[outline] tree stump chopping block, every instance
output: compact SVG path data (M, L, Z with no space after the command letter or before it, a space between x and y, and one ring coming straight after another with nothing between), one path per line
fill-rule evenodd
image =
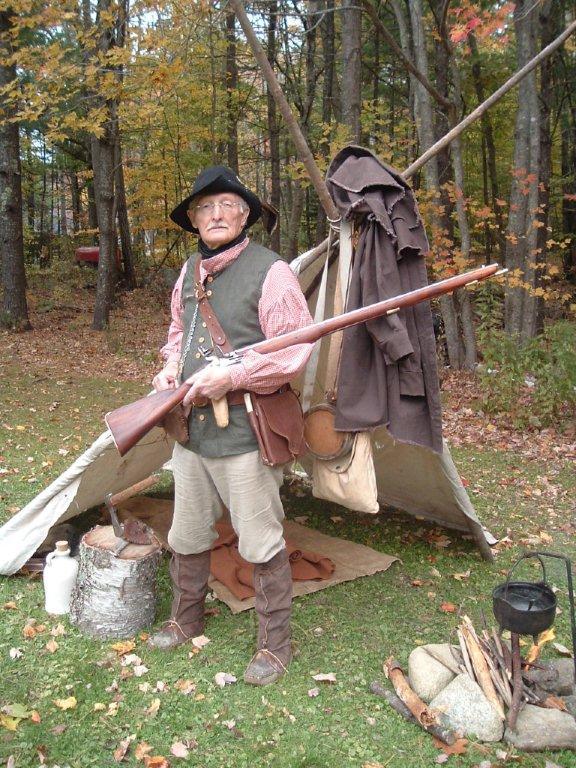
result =
M161 557L161 544L154 536L153 543L142 545L129 544L119 554L115 554L118 542L111 526L96 526L84 535L80 544L80 563L77 581L71 598L70 619L85 634L103 639L132 637L137 631L152 624L154 620L156 607L156 576Z

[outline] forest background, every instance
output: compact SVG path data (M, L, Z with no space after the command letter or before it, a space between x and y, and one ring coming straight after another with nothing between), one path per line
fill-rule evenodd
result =
M100 255L92 328L106 330L116 294L158 276L158 267L179 267L193 243L167 219L170 209L186 195L197 172L208 163L225 163L238 171L245 182L280 211L280 225L272 235L260 237L288 260L322 241L328 229L325 215L277 107L229 5L204 2L78 0L12 0L0 10L0 181L3 296L0 323L17 331L30 327L26 275L63 265L69 274L75 248L99 243ZM497 261L510 269L505 281L441 299L440 308L449 366L472 369L484 357L484 371L515 367L514 382L485 382L495 407L513 407L522 387L534 390L534 368L544 368L539 395L544 404L543 424L557 418L575 398L569 354L575 312L576 250L576 164L575 43L572 37L454 141L411 176L430 237L429 274L433 280L481 263ZM325 0L250 3L248 13L321 171L346 142L362 144L402 171L564 30L574 17L575 3L562 0L503 2L392 1L383 3Z

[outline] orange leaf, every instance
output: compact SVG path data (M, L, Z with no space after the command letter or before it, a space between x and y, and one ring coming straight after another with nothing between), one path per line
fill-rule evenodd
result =
M144 761L146 768L170 768L170 764L166 758L162 756L155 756L149 757L145 756Z
M441 610L446 613L452 613L456 612L456 607L453 603L449 602L443 602L440 607Z
M144 759L148 752L152 751L153 746L144 741L137 744L134 754L136 760L140 761Z
M118 642L111 645L111 647L119 656L124 655L132 651L135 647L135 642L131 641Z
M34 723L39 723L41 722L41 718L39 714L36 710L32 710L30 717L30 720Z

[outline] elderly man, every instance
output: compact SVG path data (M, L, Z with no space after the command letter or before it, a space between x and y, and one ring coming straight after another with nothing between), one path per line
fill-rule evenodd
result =
M205 169L194 182L192 193L173 210L170 218L182 228L199 236L198 249L185 263L172 295L172 320L163 354L167 365L152 381L157 390L175 387L181 380L194 378L183 404L190 407L188 443L175 445L172 463L175 481L175 509L168 540L174 554L170 566L174 595L171 618L148 642L153 648L171 649L202 633L210 560L210 549L217 536L214 525L222 513L222 503L230 510L231 522L238 536L240 555L255 565L254 583L259 630L256 652L245 673L246 682L262 686L281 678L291 658L290 619L292 592L291 571L284 540L282 522L284 515L279 493L283 474L282 468L263 465L254 434L249 425L242 390L267 395L295 377L303 369L312 348L308 343L270 354L249 353L231 367L205 365L197 347L212 346L209 331L198 308L195 289L197 262L201 284L232 349L308 325L312 320L296 277L278 255L250 241L247 230L262 214L262 202L227 167L215 166ZM217 400L226 396L229 407L229 424L224 429L218 426L211 408L194 405L203 398Z

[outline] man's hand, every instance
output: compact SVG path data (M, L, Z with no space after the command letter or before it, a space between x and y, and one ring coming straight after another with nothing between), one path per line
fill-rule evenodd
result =
M160 391L168 389L175 389L178 385L178 370L179 366L177 361L172 361L167 364L162 371L159 372L153 379L152 384L156 391Z
M193 399L201 397L207 397L210 399L221 399L232 387L232 382L228 367L213 365L208 365L186 380L192 384L183 401L184 406L191 404Z

